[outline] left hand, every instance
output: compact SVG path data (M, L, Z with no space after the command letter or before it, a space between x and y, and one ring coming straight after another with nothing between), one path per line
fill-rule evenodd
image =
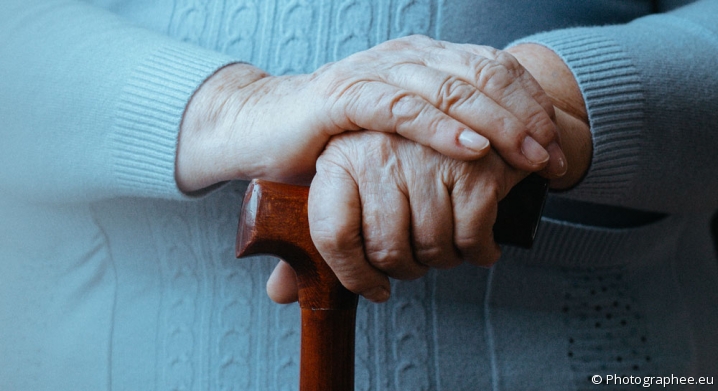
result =
M271 76L249 64L232 64L220 70L205 81L190 100L181 122L176 161L176 179L179 190L190 193L223 181L258 178L291 183L308 183L314 174L316 160L331 137L347 131L372 130L399 134L455 159L468 161L480 159L492 148L515 167L551 178L561 177L566 170L565 158L558 141L551 101L532 77L508 52L484 46L455 44L416 35L389 41L336 62L327 64L310 74Z

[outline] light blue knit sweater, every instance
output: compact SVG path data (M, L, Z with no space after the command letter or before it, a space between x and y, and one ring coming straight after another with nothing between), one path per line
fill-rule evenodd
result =
M418 33L452 41L502 46L533 33L571 27L525 38L549 46L565 59L577 78L586 101L594 137L594 155L590 171L580 185L561 197L665 213L660 221L631 228L601 227L545 217L534 250L505 249L501 262L489 271L468 266L432 273L419 281L394 283L394 297L384 305L360 304L357 329L357 390L570 390L619 389L590 383L590 376L718 376L718 264L707 226L718 203L718 1L700 1L668 13L644 17L691 1L650 1L356 0L157 0L1 0L0 11L0 390L291 390L297 387L299 314L296 305L278 306L267 300L263 287L272 266L270 260L234 260L232 248L243 184L231 184L196 200L179 193L173 175L177 131L184 107L194 90L219 67L234 61L248 61L274 74L305 72L391 38Z

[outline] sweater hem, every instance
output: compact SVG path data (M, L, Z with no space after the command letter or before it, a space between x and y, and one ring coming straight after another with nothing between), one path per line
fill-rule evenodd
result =
M585 102L592 134L593 152L590 168L580 183L562 194L571 198L583 200L602 199L608 202L621 199L627 192L639 168L639 152L644 123L645 101L640 75L628 55L615 41L599 33L600 28L578 28L537 34L512 43L534 43L542 45L552 50L563 59L575 77Z
M180 199L197 198L183 193L177 186L175 179L175 165L178 135L185 108L193 94L205 80L219 69L236 61L227 56L202 49L194 49L184 44L170 43L159 48L135 69L124 87L116 112L113 136L115 144L113 162L114 173L121 192L141 196Z

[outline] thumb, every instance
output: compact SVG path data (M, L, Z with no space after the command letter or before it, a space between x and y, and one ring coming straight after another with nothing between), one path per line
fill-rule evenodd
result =
M275 302L281 304L286 304L298 301L298 291L296 275L293 269L285 261L280 261L277 265L268 279L266 288L268 296Z

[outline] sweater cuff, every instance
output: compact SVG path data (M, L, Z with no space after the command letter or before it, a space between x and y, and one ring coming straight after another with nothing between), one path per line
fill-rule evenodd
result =
M166 42L140 63L132 73L123 89L116 111L113 133L113 171L121 194L138 196L180 199L191 198L178 189L175 179L175 162L179 129L185 108L193 94L205 80L221 68L237 61L225 55L178 42Z
M543 45L557 53L568 66L576 78L586 105L593 142L593 154L590 168L583 180L572 189L563 194L572 198L587 201L598 201L607 202L621 199L631 184L638 170L640 138L644 125L644 97L639 73L626 52L614 40L602 35L600 28L580 28L561 30L533 35L513 43L534 43Z

